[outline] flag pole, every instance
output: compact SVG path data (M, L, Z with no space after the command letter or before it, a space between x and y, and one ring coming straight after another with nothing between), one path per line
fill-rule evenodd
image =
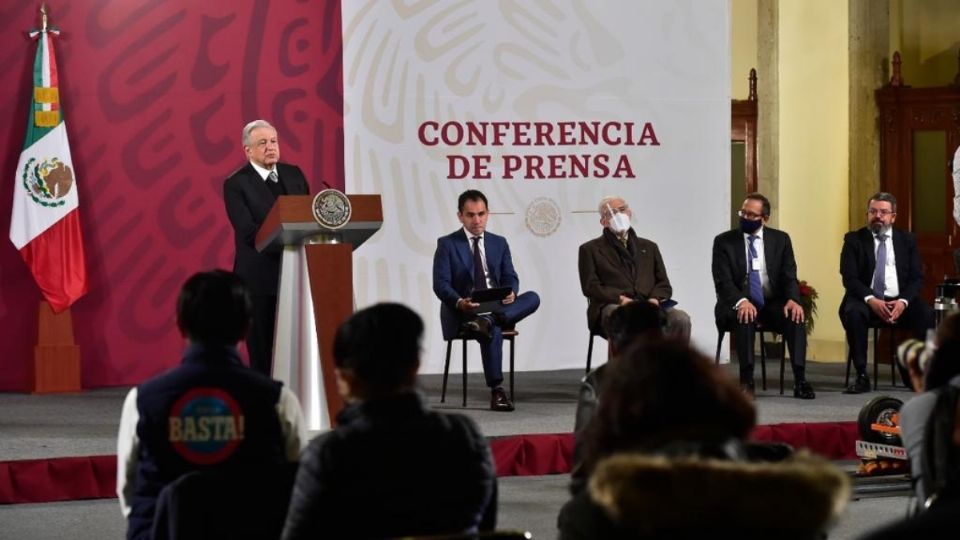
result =
M46 300L39 301L37 341L34 350L34 364L31 392L37 394L75 392L81 391L80 347L75 344L71 312L69 306L57 313ZM40 38L43 39L48 32L56 33L56 29L50 29L46 1L40 5Z

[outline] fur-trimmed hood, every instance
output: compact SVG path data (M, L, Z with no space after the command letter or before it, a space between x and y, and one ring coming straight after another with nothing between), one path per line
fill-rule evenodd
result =
M643 536L682 536L686 533L721 531L736 532L738 537L795 538L810 538L825 530L842 512L850 498L850 482L848 476L824 459L800 452L788 460L777 462L744 462L688 457L671 457L630 453L613 455L599 463L589 481L589 497L617 526Z

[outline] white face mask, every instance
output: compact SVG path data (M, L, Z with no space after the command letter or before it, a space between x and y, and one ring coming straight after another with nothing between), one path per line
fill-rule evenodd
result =
M608 223L611 231L619 235L628 231L630 227L630 217L625 213L614 213Z

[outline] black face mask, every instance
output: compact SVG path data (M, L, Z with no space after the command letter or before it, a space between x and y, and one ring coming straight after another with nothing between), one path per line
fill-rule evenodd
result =
M751 220L741 217L739 221L740 230L746 234L753 234L761 227L762 223L762 219L758 220Z

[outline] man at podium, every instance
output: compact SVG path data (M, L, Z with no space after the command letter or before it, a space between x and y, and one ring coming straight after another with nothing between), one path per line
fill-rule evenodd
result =
M249 163L230 175L224 185L224 198L227 214L234 230L235 246L234 272L244 280L252 297L253 307L252 323L247 338L250 367L269 376L271 371L281 254L281 246L272 246L259 253L255 246L256 233L279 195L304 195L309 193L309 188L300 167L279 162L280 150L276 129L264 120L253 120L242 129L242 144Z
M459 196L457 216L464 227L439 239L433 266L433 290L441 302L441 322L444 339L454 339L460 332L479 341L487 386L491 389L491 409L495 411L511 411L515 408L502 387L502 327L512 326L538 309L540 300L536 292L530 291L519 294L519 278L513 266L509 246L505 238L485 231L488 216L487 199L481 191L467 190ZM500 287L509 288L509 292L496 308L484 314L480 304L471 299L475 292Z

